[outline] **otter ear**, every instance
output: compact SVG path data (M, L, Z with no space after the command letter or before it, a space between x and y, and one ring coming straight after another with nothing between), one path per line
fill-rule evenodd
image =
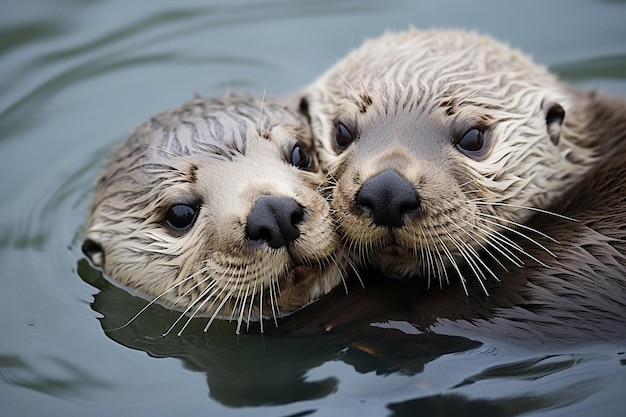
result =
M309 109L309 102L307 97L303 95L300 99L298 108L299 112L305 116L309 122L310 123L311 121Z
M288 93L278 98L283 102L285 107L293 112L297 112L306 117L310 122L309 104L308 95L306 91L300 90L296 90Z
M555 102L547 101L542 102L542 110L545 116L547 129L550 138L554 145L557 145L559 141L561 132L561 127L564 120L565 114L563 107L559 104Z
M81 248L83 252L91 261L95 266L102 267L104 264L104 252L101 245L93 239L89 238L85 238L82 244Z

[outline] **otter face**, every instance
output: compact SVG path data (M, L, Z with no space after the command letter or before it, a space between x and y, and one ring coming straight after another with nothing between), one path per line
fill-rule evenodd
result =
M418 276L436 277L441 285L453 274L458 275L465 286L467 271L481 283L491 275L497 279L484 262L485 257L522 264L523 250L511 240L510 234L526 234L531 241L538 236L521 226L536 209L546 209L572 185L591 156L570 141L568 126L563 123L569 98L552 76L519 53L489 39L471 33L411 30L369 41L334 66L308 89L300 107L308 111L314 135L319 142L321 162L335 179L331 202L346 247L359 265L375 263L387 274L401 277Z
M311 131L302 117L277 105L248 97L233 96L221 99L196 100L176 110L158 115L140 127L117 149L100 176L91 206L83 250L93 262L118 282L164 305L178 309L190 316L211 316L210 324L215 317L236 319L239 323L266 317L279 317L309 303L341 282L346 264L339 250L339 242L328 203L316 190L323 180L313 149Z

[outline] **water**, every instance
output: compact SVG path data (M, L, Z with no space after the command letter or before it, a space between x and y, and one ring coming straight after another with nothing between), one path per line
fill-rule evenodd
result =
M621 1L529 1L512 4L495 1L235 1L128 1L16 0L0 2L0 214L0 411L3 416L61 415L65 416L336 415L349 409L351 414L365 416L396 415L622 415L626 403L626 347L600 343L550 351L487 343L474 346L455 340L434 340L430 346L399 345L380 357L321 338L284 339L255 335L235 336L232 325L222 322L205 335L199 320L182 336L159 337L176 316L157 305L130 326L112 332L145 303L112 285L85 262L78 246L93 181L109 148L153 113L181 104L194 94L219 95L226 87L258 94L287 92L307 83L365 38L413 24L418 27L457 27L480 30L523 49L573 82L626 95L626 3Z

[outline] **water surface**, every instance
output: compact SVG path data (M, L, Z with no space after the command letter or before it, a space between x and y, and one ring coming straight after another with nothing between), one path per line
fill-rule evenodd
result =
M61 415L65 416L336 415L346 410L362 416L399 415L621 415L626 406L626 359L623 345L597 344L554 350L534 349L453 339L420 340L420 345L398 346L398 351L381 357L320 338L279 339L255 334L235 336L232 324L220 323L204 334L202 321L195 321L183 335L160 336L177 315L155 305L129 326L113 332L146 303L109 283L82 258L79 241L92 186L106 152L151 114L182 104L196 93L219 96L227 86L254 94L287 92L308 83L366 37L374 37L389 29L452 27L481 30L522 49L573 83L626 95L626 3L622 1L526 1L513 4L496 1L240 1L131 1L13 0L0 3L0 214L0 408L5 416Z

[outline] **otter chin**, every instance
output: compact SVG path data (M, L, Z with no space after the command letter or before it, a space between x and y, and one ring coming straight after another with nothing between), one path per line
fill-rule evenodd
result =
M183 312L182 317L208 316L210 324L216 318L237 320L239 333L242 323L283 316L311 302L340 283L346 274L347 258L343 256L328 202L317 191L324 178L315 155L311 132L303 116L272 101L237 95L230 95L222 98L198 98L176 109L156 115L136 129L127 140L117 147L105 165L95 187L82 247L84 253L113 280L155 302Z

